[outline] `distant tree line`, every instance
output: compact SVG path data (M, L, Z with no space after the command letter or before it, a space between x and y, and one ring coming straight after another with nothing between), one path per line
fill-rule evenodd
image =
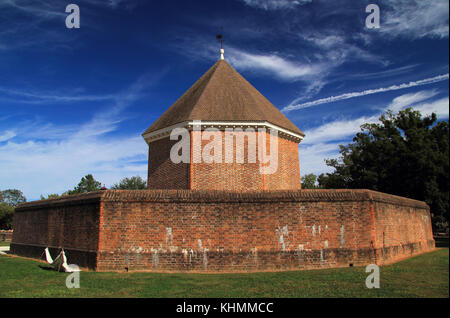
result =
M26 202L26 198L20 190L14 189L8 189L6 190L0 191L0 229L5 230L12 229L12 225L15 207L16 207L21 203Z
M102 190L107 188L106 187L102 187L102 183L98 181L94 178L92 174L88 174L80 180L77 186L75 186L73 190L69 190L61 194L50 194L46 196L41 195L41 200L48 199L56 198L78 194ZM117 190L142 190L147 189L147 182L139 176L134 176L132 177L126 177L120 180L120 182L113 185L110 189Z
M14 212L15 208L21 203L26 202L26 198L20 190L14 189L7 189L9 190L0 191L0 229L7 230L12 229ZM81 178L80 183L71 190L69 190L61 194L49 194L46 196L42 195L40 196L41 200L48 199L53 199L78 194L101 190L106 188L102 187L102 183L96 180L91 173ZM121 179L119 183L114 184L110 189L125 190L142 190L147 188L147 182L137 175L132 177Z
M303 177L302 188L349 189L370 189L423 201L429 205L432 215L434 231L448 231L449 203L449 125L448 121L437 121L437 116L433 114L424 118L420 113L409 108L395 114L389 111L379 118L380 123L365 124L361 126L361 131L353 138L353 142L346 146L340 145L340 159L327 159L326 164L334 169L334 172L318 175L310 174Z

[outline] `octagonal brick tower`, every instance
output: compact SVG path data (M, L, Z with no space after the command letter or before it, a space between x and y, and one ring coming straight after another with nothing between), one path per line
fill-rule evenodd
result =
M158 119L142 134L149 147L148 172L148 189L188 189L250 191L271 190L296 190L301 189L298 145L305 135L231 66L224 60L222 51L221 59L217 62ZM170 156L172 147L180 141L180 136L172 141L170 135L175 128L185 128L190 139L187 156L191 159L175 164ZM193 157L204 151L206 145L220 136L221 148L215 148L211 153L222 151L222 161L218 160L211 163L195 161ZM259 154L266 142L266 154L274 150L278 152L276 171L271 173L261 173L261 167L273 163L261 162ZM234 157L237 151L239 133L242 137L240 145L245 156L243 162L235 159L231 162L225 160L226 152ZM249 140L256 140L256 161L250 159L250 150L255 149L249 146ZM225 132L229 129L234 129L233 144L226 143ZM205 128L214 128L217 132L214 137L205 137ZM270 145L270 131L277 131L276 146ZM201 120L201 129L194 125ZM200 143L195 143L195 137L199 137Z

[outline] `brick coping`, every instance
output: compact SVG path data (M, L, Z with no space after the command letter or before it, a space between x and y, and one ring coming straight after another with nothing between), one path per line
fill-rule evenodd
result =
M358 189L341 189L335 190L313 189L306 189L304 190L254 191L246 192L211 190L108 190L93 192L54 199L42 200L23 203L16 208L16 212L69 205L76 205L106 202L159 202L163 203L176 202L180 203L184 202L189 203L219 203L223 202L232 203L261 203L284 202L308 202L357 201L367 201L385 203L411 207L429 210L429 206L424 202L411 199L370 190Z

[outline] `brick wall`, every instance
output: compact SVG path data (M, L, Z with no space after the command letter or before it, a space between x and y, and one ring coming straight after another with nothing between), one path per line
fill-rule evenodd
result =
M233 148L228 149L225 140L225 132L218 132L216 139L222 139L222 163L194 163L193 159L198 153L198 149L191 142L191 164L180 163L175 165L170 159L170 149L178 141L172 141L168 138L161 139L150 143L149 148L149 167L148 171L149 189L176 189L209 190L251 191L264 190L299 190L301 186L298 147L298 143L284 138L278 138L278 167L275 173L262 175L260 171L260 162L258 158L258 151L256 147L256 163L249 163L248 156L249 150L248 139L245 132L235 132L235 136L242 136L244 143L239 149L243 149L244 163L237 163L236 158L236 148L237 138L234 138ZM233 163L226 163L226 151L233 153ZM269 153L270 145L270 139L269 134L265 133L266 137L267 153ZM211 141L202 139L201 150ZM258 142L258 133L254 132L256 142ZM191 140L193 140L194 132L190 131Z
M301 189L300 167L299 162L299 143L283 138L278 138L278 158L279 164L277 172L273 174L264 175L264 190L297 190ZM269 138L267 133L266 143L267 141L267 149L269 149Z
M170 151L172 147L177 141L172 141L168 138L164 138L153 142L149 144L148 177L148 185L149 189L189 189L189 165L184 163L174 164L170 158Z
M98 245L100 202L102 192L81 195L77 195L61 199L45 200L26 203L17 208L14 217L12 244L10 248L11 253L23 256L44 259L43 254L45 248L49 247L52 256L55 257L63 247L70 263L77 264L84 267L95 269Z
M304 190L293 192L251 192L242 194L225 192L197 191L146 193L107 193L102 212L100 252L98 266L99 270L151 270L250 271L331 267L390 262L432 249L434 245L431 230L424 218L429 218L428 208L424 203L370 191L356 190ZM377 228L381 222L389 224L391 230L384 233L393 241L403 234L403 240L385 247L379 246ZM402 216L400 221L392 222L392 213ZM413 222L409 214L415 214Z
M234 138L234 147L227 149L225 145L225 141L224 132L220 132L218 138L222 140L222 163L195 163L191 159L191 189L202 190L217 190L254 191L263 189L263 177L258 169L260 165L257 156L257 146L256 149L256 163L250 163L248 159L248 140L245 136L245 133L235 133L244 139L244 146L238 149L243 149L244 163L237 163L235 150L236 146L236 138ZM225 163L226 150L233 154L233 163ZM201 151L210 142L206 140L202 140ZM191 147L193 155L192 158L197 155L197 150L192 144ZM191 132L191 140L193 140L195 132ZM258 133L249 133L256 136ZM200 152L199 157L202 157Z
M425 209L418 209L413 206L398 204L399 200L394 197L390 201L380 200L374 203L374 213L375 223L374 221L375 235L374 241L377 249L377 257L379 264L385 264L408 257L423 250L434 249L434 243L431 218L429 211Z
M426 203L366 190L317 190L246 192L170 190L151 190L147 191L103 191L70 198L40 201L23 204L18 208L14 221L14 232L11 253L38 258L46 246L50 246L55 254L62 246L68 253L69 263L103 271L109 270L202 271L254 271L317 268L387 263L434 249L434 243L431 230L429 209Z

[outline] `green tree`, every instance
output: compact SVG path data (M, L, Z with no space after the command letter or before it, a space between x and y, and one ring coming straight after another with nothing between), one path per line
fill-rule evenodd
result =
M44 195L40 195L40 199L43 200L52 199L61 198L63 196L67 195L67 193L63 193L62 195L56 194L48 194L46 198Z
M99 181L95 180L91 173L89 174L84 177L83 176L81 180L78 184L73 190L70 190L66 193L69 195L85 193L90 192L97 191L101 189L101 184Z
M349 158L343 155L340 160L336 159L329 159L325 160L327 165L332 167L336 170L332 173L320 174L317 180L320 188L331 189L336 189L349 188L350 184L351 178L349 170L350 163ZM346 151L345 146L339 145L341 154Z
M118 184L114 184L111 188L111 189L120 190L142 190L147 189L147 182L144 180L139 176L132 176L134 177L127 178L123 178Z
M304 176L302 180L302 189L313 189L318 188L317 184L316 186L317 176L311 173Z
M20 190L14 189L10 189L2 191L1 190L1 195L2 201L0 201L6 203L9 205L15 207L19 205L21 203L26 202L26 198Z
M7 203L1 202L0 205L0 229L4 230L8 230L12 229L14 212L15 208Z
M0 229L4 229L7 230L12 229L14 213L16 207L21 203L26 202L26 198L20 190L14 189L8 189L0 192Z
M361 125L361 131L353 138L353 142L347 146L340 146L340 159L327 159L326 164L336 169L333 173L322 174L318 179L320 185L326 188L365 188L425 201L430 206L434 225L444 220L448 223L449 197L449 121L442 121L438 122L435 114L424 117L417 111L408 108L395 114L389 111L380 118L380 123L367 124Z

